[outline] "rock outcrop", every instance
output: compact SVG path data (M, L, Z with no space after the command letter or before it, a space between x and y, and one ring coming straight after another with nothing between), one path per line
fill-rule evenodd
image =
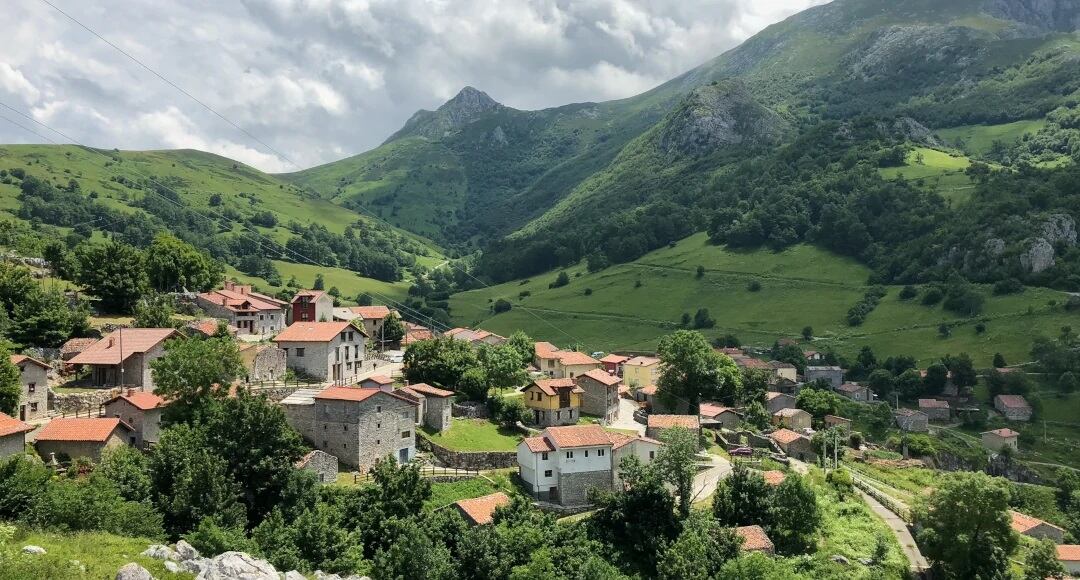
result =
M497 102L484 92L467 85L454 97L434 111L420 110L411 117L400 130L389 138L387 142L407 136L418 136L430 139L440 139L448 136L458 129L474 121L488 112L503 108L501 104Z
M787 125L779 115L758 103L740 81L725 81L710 84L696 89L687 96L666 119L659 135L659 149L669 153L679 153L695 156L707 155L724 146L767 144L779 141L787 130Z
M153 580L153 577L150 572L137 563L128 563L119 569L115 577L115 580Z
M1043 31L1071 32L1080 29L1080 4L1073 0L987 0L986 11L993 16L1018 22L1031 26Z
M1069 215L1060 213L1056 213L1048 216L1041 226L1041 237L1052 245L1063 244L1069 246L1074 246L1077 242L1077 234L1075 220Z
M208 564L197 576L196 580L281 580L278 572L269 562L255 558L247 553L230 551L221 554L209 560Z
M1020 264L1025 271L1032 273L1039 273L1053 267L1055 263L1055 251L1053 246L1044 238L1036 238L1025 252L1020 255Z

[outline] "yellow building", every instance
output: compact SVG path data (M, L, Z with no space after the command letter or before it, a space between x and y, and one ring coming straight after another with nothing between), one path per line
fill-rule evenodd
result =
M551 426L576 424L580 417L583 389L577 385L573 379L567 378L558 379L539 379L522 389L524 396L524 402L533 414L533 423L542 426Z
M652 357L639 356L631 359L623 363L623 382L632 388L656 384L660 376L660 369L661 363L660 359Z

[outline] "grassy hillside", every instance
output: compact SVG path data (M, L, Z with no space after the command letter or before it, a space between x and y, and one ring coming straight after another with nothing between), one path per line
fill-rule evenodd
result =
M901 178L922 183L924 188L938 193L947 200L956 202L966 201L975 187L968 176L964 172L971 164L970 158L960 155L956 155L925 147L918 147L908 153L903 167L895 167L883 168L878 171L887 179Z
M1043 118L1034 120L1025 120L997 125L970 125L937 130L937 134L949 144L966 150L976 155L984 155L990 151L995 142L1011 143L1027 134L1035 134L1047 124Z
M51 532L45 533L20 530L7 546L0 546L0 550L9 551L17 560L14 569L0 569L0 580L22 580L34 578L97 580L115 577L118 569L130 562L136 562L148 570L155 578L166 580L191 579L193 575L186 573L173 574L166 570L163 561L138 555L150 545L158 542L153 540L124 537L106 533L92 532L65 534ZM15 555L24 545L36 545L45 549L48 554L41 556Z
M362 277L353 272L340 268L329 268L307 264L299 264L274 260L274 264L282 278L283 284L288 282L292 276L305 288L311 287L318 273L324 275L325 289L336 287L342 292L342 301L354 301L358 295L366 292L375 296L377 302L382 303L388 298L396 301L406 298L410 281L388 282ZM272 294L282 289L284 286L274 286L261 278L245 274L229 266L226 270L226 276L233 277L242 282L252 284Z
M1055 335L1062 324L1080 324L1080 316L1048 305L1051 300L1062 303L1065 295L1051 290L1029 289L1021 295L994 297L985 287L986 307L978 320L985 320L986 332L975 333L975 320L963 319L940 308L898 299L899 288L894 286L861 326L849 327L844 319L848 309L862 297L870 270L855 262L805 244L777 253L765 250L737 252L710 245L702 233L634 261L591 274L581 265L568 269L572 281L565 287L548 289L557 272L452 296L451 313L456 322L505 333L521 327L535 337L563 344L578 342L588 350L652 350L658 338L676 329L684 312L693 315L698 308L707 307L717 326L704 332L711 337L733 332L746 344L769 345L780 337L797 337L805 325L813 326L816 346L831 347L849 355L868 344L880 355L909 354L918 357L923 365L945 353L969 352L979 365L988 365L994 352L1002 352L1009 361L1026 361L1032 338L1041 334ZM492 315L491 302L503 297L515 305L510 312ZM950 338L939 338L938 327L943 322L956 325ZM762 287L753 293L747 286L756 279ZM695 275L698 265L707 268L700 280Z

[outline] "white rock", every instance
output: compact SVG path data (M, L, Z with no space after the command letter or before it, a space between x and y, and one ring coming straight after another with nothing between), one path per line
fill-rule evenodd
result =
M296 570L292 570L284 574L284 580L307 580L305 576L304 576Z
M1038 238L1032 242L1028 250L1020 255L1020 261L1021 265L1024 269L1033 273L1039 273L1055 265L1055 251L1052 245L1046 240L1042 238Z
M331 573L326 573L320 570L315 570L314 576L316 580L341 580L341 577L339 575Z
M197 575L210 566L210 559L201 557L195 559L187 560L180 562L180 568L184 571Z
M43 555L47 553L45 549L39 546L33 545L28 545L23 547L22 552L26 554Z
M139 555L159 560L171 560L176 561L179 559L176 553L166 545L155 544L150 546L143 552Z
M174 561L166 561L164 564L165 569L172 573L178 573L182 570L179 564Z
M176 544L175 551L178 556L180 561L183 561L200 558L199 552L185 540L179 540Z
M209 561L208 566L198 574L197 580L281 580L275 568L267 561L257 559L245 553L229 551L216 556Z
M143 567L136 563L129 563L119 569L114 580L153 580L152 575Z

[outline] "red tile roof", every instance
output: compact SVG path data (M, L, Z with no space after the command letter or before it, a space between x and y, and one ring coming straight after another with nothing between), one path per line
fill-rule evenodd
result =
M217 330L219 321L213 318L201 319L203 320L194 321L186 325L186 327L199 332L207 336L212 336Z
M844 392L853 393L863 391L866 387L863 386L856 383L844 383L836 390Z
M446 390L431 386L425 383L418 383L407 386L411 389L426 396L445 397L449 397L456 394L452 391Z
M1058 560L1068 562L1080 562L1080 545L1057 545L1056 548Z
M332 322L294 322L274 338L275 342L330 342L341 333L348 330L358 330L347 321L334 321Z
M374 388L348 387L346 386L334 386L325 389L314 396L313 399L350 401L355 402L361 402L381 393L407 402L413 405L417 405L417 402L403 395Z
M785 428L781 428L769 434L769 437L778 443L782 445L790 444L792 442L802 437L802 436L795 432Z
M524 437L523 441L531 452L537 453L544 452L551 452L555 450L551 443L543 436Z
M619 383L621 379L617 376L613 375L602 369L593 369L585 373L583 373L578 377L587 377L595 381L603 384L607 386L611 386Z
M534 353L537 358L545 359L556 358L556 353L560 350L555 345L549 342L541 341L534 342Z
M271 310L278 311L285 307L287 303L259 293L249 291L241 292L230 289L221 289L199 294L199 298L223 307L231 311L267 311Z
M583 393L584 391L575 383L574 379L566 378L558 379L537 379L530 385L524 388L527 389L532 386L535 386L545 394L549 396L556 396L558 389L565 389L570 388L572 392Z
M601 363L587 354L575 351L562 351L555 354L562 365L600 365Z
M321 290L308 290L304 289L297 292L291 300L291 303L296 304L302 297L308 297L314 300L317 300L326 293Z
M650 384L640 388L639 391L643 394L648 396L652 396L656 395L658 391L658 387L654 384Z
M12 434L29 432L33 430L33 427L19 420L0 412L0 437L4 437Z
M176 335L176 329L153 328L124 328L113 331L71 359L68 364L115 365L135 354L145 353L164 341Z
M1000 401L1003 406L1010 408L1030 408L1030 406L1024 397L1020 395L1011 395L1004 394L995 396L995 404Z
M746 551L765 551L772 552L774 549L774 545L762 527L757 525L742 526L735 529L737 535L741 537L743 541L741 548Z
M1004 438L1018 437L1021 434L1009 428L1001 428L993 430L982 433L991 433Z
M548 427L544 432L544 436L550 439L560 448L611 445L611 439L607 431L598 425L573 425L571 426L564 426Z
M746 356L735 356L731 358L740 367L751 369L771 369L770 364L760 359Z
M43 368L48 369L50 368L48 364L36 359L25 355L19 354L10 354L10 360L13 364L18 365L27 362L31 363Z
M600 363L615 364L620 364L630 359L628 357L621 355L613 354L609 354L600 359Z
M762 476L766 483L772 486L778 486L785 480L786 476L785 472L778 470L769 470L762 473Z
M136 391L129 394L121 394L105 402L105 405L117 400L124 400L141 410L149 410L164 406L168 403L163 398L153 393L142 391Z
M130 431L131 427L124 423L118 418L57 418L46 424L36 435L36 441L64 441L87 442L105 442L118 426Z
M361 318L367 320L381 320L390 315L391 311L386 305L374 305L372 306L357 306L349 308L350 311L356 314Z
M370 376L359 381L360 384L370 383L374 383L380 385L391 385L394 383L393 379L384 375L379 374Z
M948 402L943 400L933 399L926 399L920 398L918 401L918 406L921 408L934 408L949 409L950 407Z
M476 498L459 500L455 504L463 513L467 518L477 525L487 524L492 522L494 513L498 507L510 504L510 498L504 492L497 492L492 494Z
M725 412L736 412L733 408L709 402L700 403L699 410L699 415L705 417L715 417Z
M1059 527L1039 519L1013 510L1009 510L1011 521L1011 527L1018 533L1023 534L1037 527L1044 526L1048 526L1061 531L1065 531Z
M647 426L651 428L657 428L662 429L666 428L681 427L694 430L699 429L700 426L699 417L694 415L681 415L658 414L654 415L649 415Z

